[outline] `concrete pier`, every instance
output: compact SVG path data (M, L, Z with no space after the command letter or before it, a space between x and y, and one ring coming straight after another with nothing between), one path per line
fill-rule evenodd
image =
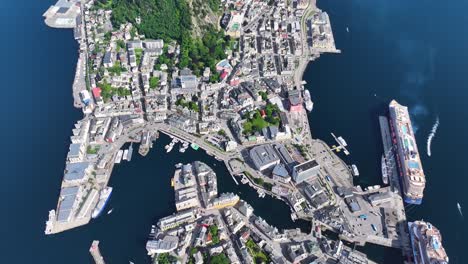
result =
M98 240L94 240L91 245L90 250L89 250L96 264L105 264L104 258L102 256L99 249L99 242Z
M78 108L82 108L84 105L81 100L80 96L80 92L84 90L86 90L86 66L87 54L84 52L81 52L77 61L76 69L74 81L72 86L74 102L74 107Z
M383 143L384 153L389 153L393 146L391 136L388 119L384 116L379 116L379 122L381 130L382 141ZM392 188L392 191L396 193L400 193L401 191L397 168L397 166L393 166L392 169L391 173L389 175L389 183ZM391 164L395 164L395 158L393 154L393 153L388 157L390 158L390 162Z
M77 0L69 0L71 1L63 0L58 0L56 4L49 7L49 8L43 15L45 23L50 27L55 28L74 28L76 25L76 18L80 13L80 6L81 1Z
M389 175L389 181L392 191L396 195L397 195L401 198L395 201L398 223L397 227L399 231L399 239L401 244L402 252L404 256L411 256L411 249L410 238L406 228L407 223L405 210L402 198L401 197L401 191L398 171L396 166L393 166L391 173ZM384 153L390 153L391 163L395 163L395 158L391 150L393 147L391 134L387 117L383 116L379 116L379 122L381 131Z

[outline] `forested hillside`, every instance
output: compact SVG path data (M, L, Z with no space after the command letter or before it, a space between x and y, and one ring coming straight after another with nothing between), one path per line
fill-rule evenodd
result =
M161 38L167 41L173 39L178 41L182 41L182 35L192 29L191 15L191 11L186 1L184 0L112 0L112 11L113 9L112 20L114 26L118 26L123 23L130 22L134 24L138 29L139 33L143 34L148 38ZM139 25L135 23L137 17L140 17L141 21Z
M215 71L215 64L226 57L225 50L233 45L229 37L224 36L224 32L218 29L217 25L220 12L220 0L98 0L98 4L103 8L111 8L113 12L112 15L112 24L117 28L122 24L128 22L132 23L138 30L139 34L144 34L146 38L156 39L161 38L168 42L175 39L180 45L180 55L179 68L189 67L198 76L202 73L205 67L210 67L213 73L212 81L216 81L220 76ZM136 23L138 16L140 19L140 24Z

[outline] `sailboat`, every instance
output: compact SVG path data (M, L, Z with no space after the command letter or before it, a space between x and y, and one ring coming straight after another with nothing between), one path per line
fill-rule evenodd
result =
M349 34L349 29L350 28L346 27L346 30Z

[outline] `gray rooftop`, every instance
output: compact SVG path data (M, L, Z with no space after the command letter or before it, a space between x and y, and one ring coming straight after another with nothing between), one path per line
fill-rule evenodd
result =
M56 2L55 6L61 8L70 8L74 3L74 1L60 0Z
M112 55L110 51L109 51L105 53L103 61L105 62L103 63L111 63L111 61Z
M299 90L290 90L288 93L288 95L289 101L291 105L298 105L302 103L301 101L300 92Z
M62 188L60 195L61 200L59 206L58 205L57 221L67 221L71 213L73 205L74 205L79 188L78 186L73 186L75 187L68 187Z
M85 175L85 171L89 166L89 162L80 162L78 163L70 163L66 165L64 179L65 180L69 181L83 179Z
M266 165L279 161L279 158L276 152L270 144L266 144L264 145L256 146L249 150L250 157L257 168L260 168Z
M174 236L165 235L162 239L155 240L151 240L147 242L146 247L148 249L165 251L169 251L174 249L177 247L178 243L178 238Z
M273 170L273 175L284 178L289 177L288 171L286 169L284 164L280 163L281 164L276 165Z
M302 173L300 172L306 171L312 168L319 166L319 165L314 158L313 160L310 160L296 166L295 165L295 169L297 173Z
M292 158L287 150L284 146L285 145L279 144L275 144L275 146L274 147L279 154L281 158L283 163L284 163L288 166L292 166L295 162Z
M80 148L81 144L77 143L73 144L70 144L68 156L77 157L79 156Z
M323 188L319 185L315 184L307 184L305 188L304 189L305 194L310 198L314 197L316 193L320 192L322 189Z

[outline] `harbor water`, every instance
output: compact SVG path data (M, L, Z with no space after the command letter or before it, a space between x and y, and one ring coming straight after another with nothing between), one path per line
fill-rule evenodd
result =
M468 258L463 253L464 247L468 242L468 234L465 221L457 209L457 202L468 209L468 197L465 190L468 172L466 164L468 141L468 110L466 106L468 78L468 30L465 25L468 21L463 11L468 7L468 1L450 1L444 4L439 1L415 1L355 0L349 1L329 0L318 2L318 6L330 15L337 48L343 50L341 54L324 55L309 65L304 76L314 104L314 110L309 117L313 137L321 138L330 144L334 143L330 132L345 138L351 154L347 157L340 154L347 162L356 164L361 172L355 183L365 186L381 183L381 157L383 151L378 120L379 115L387 114L389 102L394 99L409 108L427 180L422 206L406 206L409 221L423 219L432 223L441 230L444 245L452 263L468 263ZM396 263L395 256L399 252L375 246L368 246L363 250L379 262ZM427 156L427 139L438 117L440 122L431 144L431 156Z
M0 191L2 263L92 263L88 250L92 240L100 240L101 253L109 263L149 263L144 246L151 226L159 218L175 211L174 196L170 181L176 163L200 160L213 167L218 174L219 190L235 192L252 204L257 214L281 229L300 227L307 230L307 223L291 221L288 207L284 202L270 198L258 199L256 192L247 186L235 184L221 163L199 151L189 149L182 155L175 149L167 155L162 147L170 141L162 135L148 155L142 158L135 151L131 162L123 162L115 167L110 183L114 190L106 209L114 209L111 215L104 214L88 225L51 236L44 236L44 227L48 211L56 206L72 127L82 116L81 112L73 108L72 85L78 49L71 30L59 30L46 27L41 16L54 0L33 1L19 0L5 2L0 9L2 64L2 123L1 134L3 145L0 159L2 168ZM328 0L317 4L330 14L337 47L343 54L325 55L308 66L305 76L316 109L309 115L313 135L332 143L331 132L344 137L348 143L351 154L346 160L358 165L361 176L358 183L365 185L380 183L380 157L382 150L377 115L385 113L389 101L393 98L410 107L417 130L417 138L428 182L422 206L408 208L408 219L423 219L433 223L442 231L443 241L452 263L468 263L467 257L463 255L463 246L468 243L464 219L459 214L456 204L468 205L468 197L463 195L468 173L463 163L467 158L468 110L465 106L468 62L467 54L468 38L464 11L468 7L466 1L457 0L444 3L429 0L415 1L354 0L350 1ZM392 263L399 252L368 245L363 250L379 262ZM440 125L432 143L432 156L426 156L426 140L437 116L440 120Z

